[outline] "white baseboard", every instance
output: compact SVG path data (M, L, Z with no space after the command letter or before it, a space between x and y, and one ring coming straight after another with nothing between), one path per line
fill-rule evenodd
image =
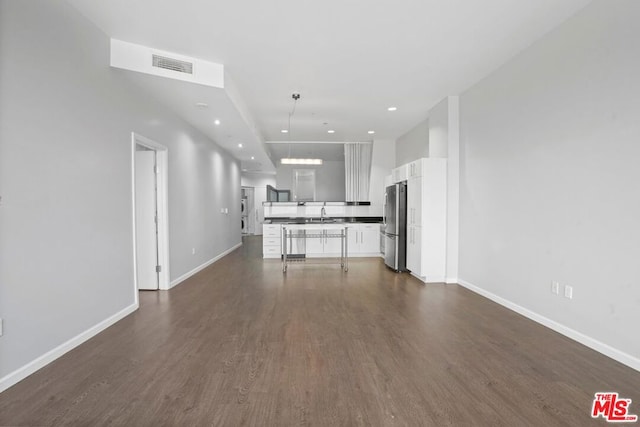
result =
M422 276L417 275L412 272L410 272L410 274L419 280L425 283L443 283L445 282L445 278L444 276L440 277Z
M412 271L409 271L409 274L414 277L423 282L425 282L425 278L416 274Z
M557 332L586 346L619 362L640 372L640 359L637 358L588 336L534 312L470 283L459 278L458 284L505 307Z
M174 287L187 279L200 271L214 263L223 257L234 251L236 249L242 246L242 241L236 245L223 252L210 260L204 263L190 271L171 281L169 288L170 289Z
M448 284L458 284L458 278L456 277L452 278L445 278L445 283Z
M0 393L42 368L63 355L96 335L102 331L138 309L138 303L134 303L117 313L102 321L96 325L81 333L11 373L0 379Z

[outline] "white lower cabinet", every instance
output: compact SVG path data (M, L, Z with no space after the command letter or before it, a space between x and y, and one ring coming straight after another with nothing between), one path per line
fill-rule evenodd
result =
M341 239L338 238L328 237L328 234L336 234L340 232L336 230L323 230L316 233L320 235L320 237L306 237L306 255L309 257L339 257L341 253Z
M372 224L354 223L348 227L348 256L360 257L369 256L380 256L380 239L379 232L380 226L376 223ZM328 237L326 233L339 233L339 231L331 231L319 230L313 234L320 237L307 237L305 240L305 254L309 257L339 257L342 249L341 244L341 239ZM282 229L280 224L263 224L263 258L280 258L282 254Z
M408 179L407 185L407 226L421 226L422 220L422 190L423 188L422 177Z
M322 237L306 237L306 256L320 256L324 254L324 243L325 239Z
M417 226L409 226L407 229L407 237L406 266L415 276L422 276L423 271L422 264L421 238L422 228Z
M280 258L282 253L281 238L281 226L278 224L263 224L263 258Z
M359 224L354 224L348 227L348 256L359 252L359 237L360 233Z
M379 224L355 224L349 228L348 235L348 255L373 256L379 256L380 248Z

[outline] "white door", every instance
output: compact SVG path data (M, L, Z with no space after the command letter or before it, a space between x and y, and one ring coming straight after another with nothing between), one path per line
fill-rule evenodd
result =
M156 269L158 262L158 254L156 212L157 203L156 190L156 175L154 170L156 161L156 151L135 151L135 204L137 279L138 289L147 290L158 290L158 273Z

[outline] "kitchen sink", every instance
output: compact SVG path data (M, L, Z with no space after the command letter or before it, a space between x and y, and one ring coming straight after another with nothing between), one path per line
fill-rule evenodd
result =
M306 221L308 223L320 223L318 224L327 223L333 223L337 222L336 219L330 218L307 218Z

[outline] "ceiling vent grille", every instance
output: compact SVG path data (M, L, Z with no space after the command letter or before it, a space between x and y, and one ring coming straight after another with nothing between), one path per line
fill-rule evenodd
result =
M152 66L188 74L193 74L193 63L179 60L154 54L153 56L152 54L153 62Z

